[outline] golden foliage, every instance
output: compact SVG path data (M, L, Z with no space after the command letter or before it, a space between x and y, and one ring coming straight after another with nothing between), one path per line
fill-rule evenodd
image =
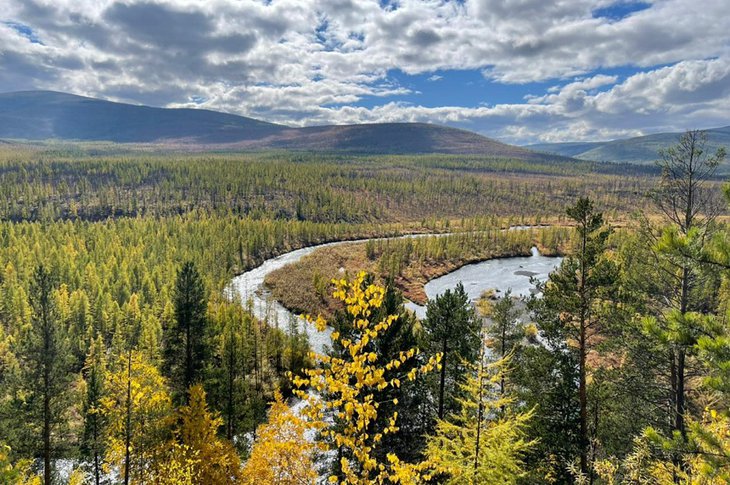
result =
M307 434L315 432L315 424L296 414L283 400L281 394L277 391L269 413L269 422L259 428L258 437L243 471L242 483L250 485L261 484L296 485L315 484L318 476L313 459L318 447Z
M123 475L125 471L126 437L129 431L130 441L130 457L129 472L132 483L145 483L153 469L164 460L162 444L169 441L170 421L172 414L172 406L165 379L160 374L156 367L145 361L139 352L133 351L127 356L120 358L113 371L108 373L105 387L107 394L101 399L101 406L107 421L107 446L105 468L107 472L114 470ZM129 430L126 428L129 420Z
M31 472L32 460L22 460L14 464L10 462L9 456L11 449L6 445L0 444L0 483L6 484L23 485L41 485L42 481L41 477Z
M241 471L240 459L232 444L218 437L217 433L223 422L222 418L216 413L212 413L208 408L205 392L201 384L196 384L189 389L189 404L180 408L178 412L180 425L175 434L184 452L183 456L187 457L192 465L192 475L196 483L201 483L209 485L218 485L235 483L240 479Z
M399 369L405 362L416 357L419 352L416 348L403 351L389 362L378 362L378 356L368 345L389 328L397 317L391 314L380 321L372 321L372 311L382 305L385 289L379 286L365 284L366 273L362 272L353 280L334 280L335 289L333 296L345 304L346 310L353 321L353 338L344 338L334 331L331 339L339 342L346 358L312 355L323 365L319 368L307 370L305 377L293 377L297 396L308 401L308 405L304 410L305 415L322 427L321 435L332 449L346 450L351 459L343 458L340 462L343 477L341 484L397 483L418 483L422 477L427 478L427 464L415 465L404 463L393 453L388 453L386 461L379 461L374 453L381 443L384 434L370 432L371 425L377 420L379 404L374 398L376 391L400 387L402 380L414 380L418 375L427 373L438 367L442 356L438 355L400 377L385 378L386 371ZM383 433L397 432L398 412L394 410ZM323 318L319 317L314 322L321 331L327 326ZM326 421L326 417L335 417L338 425ZM306 388L314 390L319 396L307 393ZM339 478L332 476L329 481L336 482Z

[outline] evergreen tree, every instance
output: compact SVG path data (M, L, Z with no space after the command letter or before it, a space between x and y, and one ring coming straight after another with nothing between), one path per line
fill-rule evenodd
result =
M658 265L663 266L663 271L658 275L663 283L662 294L656 294L654 320L649 326L650 333L669 343L667 351L669 359L671 419L673 431L677 431L686 441L685 419L687 410L687 353L696 343L696 339L701 329L685 325L699 320L686 317L689 312L707 313L712 311L712 299L702 291L709 275L696 261L713 228L713 223L721 207L715 191L710 185L719 165L725 157L725 149L719 149L714 155L706 152L707 133L700 131L689 131L682 135L676 145L660 153L661 157L657 164L662 170L661 183L651 195L656 207L661 210L667 223L660 238L651 248Z
M461 387L467 371L466 363L475 361L479 353L481 322L469 300L461 282L454 290L448 290L429 302L423 324L427 345L432 356L439 352L442 356L441 368L437 387L437 417L442 419L450 413L458 411L458 399L461 394Z
M514 352L525 335L523 326L518 319L520 313L516 306L510 290L508 290L503 297L498 300L492 309L490 317L491 322L487 327L487 334L491 341L491 347L499 359L505 359ZM499 385L501 394L505 392L505 376L506 372L502 372Z
M81 451L83 456L90 461L95 485L99 485L102 471L102 459L104 452L104 430L105 424L101 406L101 401L104 394L104 382L106 370L105 348L101 336L96 339L92 340L83 370L85 386L85 393L82 410L84 419L84 427L81 445Z
M202 382L210 354L206 300L206 295L203 281L193 262L186 262L178 272L174 295L175 323L171 328L166 329L164 338L165 346L164 352L165 360L165 367L175 398L180 401L185 400L187 391L193 384Z
M587 361L589 353L595 351L596 341L606 323L602 317L603 302L614 301L618 275L616 265L605 257L606 243L610 230L604 228L602 214L595 212L592 201L586 198L580 198L575 205L568 209L567 214L576 223L577 241L570 255L564 259L559 268L551 274L547 283L542 286L543 297L533 301L531 306L541 334L546 338L548 355L540 349L529 353L537 360L530 364L542 369L543 375L562 375L558 380L563 385L555 389L567 393L555 399L540 396L535 399L558 409L540 408L545 420L555 412L562 414L561 419L570 418L577 411L578 435L570 427L558 431L559 435L546 437L546 441L556 439L567 455L560 458L566 462L572 461L571 450L577 450L580 460L580 469L583 474L590 475L589 453L590 439L589 431L588 374ZM571 389L572 378L577 384L576 394ZM544 392L543 384L538 386L539 392ZM539 375L533 375L532 379L539 379Z
M19 356L23 367L23 382L28 393L29 423L34 433L38 430L31 447L40 452L43 459L44 484L51 485L53 477L53 459L59 444L53 441L57 427L65 422L65 413L69 405L68 385L71 381L70 369L72 358L65 330L60 324L54 296L56 285L55 278L44 265L39 265L34 274L29 293L32 310L31 326L21 343Z

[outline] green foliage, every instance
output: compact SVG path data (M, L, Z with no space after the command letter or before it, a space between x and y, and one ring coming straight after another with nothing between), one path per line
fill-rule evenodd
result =
M206 368L210 358L210 341L211 337L208 323L206 303L207 297L202 279L193 262L185 262L177 275L173 296L175 317L174 323L163 330L163 344L164 366L176 399L182 402L187 396L187 391L190 387L203 381Z
M516 484L526 473L524 456L536 443L527 439L527 430L534 411L522 412L516 410L515 397L501 392L499 383L503 381L507 360L499 360L486 365L477 364L463 384L463 397L459 398L460 410L446 419L437 421L435 434L428 439L426 455L445 476L442 482L450 485L493 484Z
M468 373L469 363L475 361L479 355L481 322L470 302L463 285L459 284L454 290L447 290L428 304L423 324L426 347L431 355L442 354L442 359L436 393L439 419L443 419L452 413L458 412L458 401L462 394L462 385Z
M0 147L0 219L33 220L81 219L95 221L118 217L169 216L195 211L211 214L319 222L374 222L482 215L558 215L575 193L590 193L607 208L627 211L649 185L645 174L626 176L628 168L571 162L542 164L474 155L470 156L436 155L368 156L274 152L256 153L157 153L120 147L105 149L68 146L33 148ZM607 168L615 175L598 173Z

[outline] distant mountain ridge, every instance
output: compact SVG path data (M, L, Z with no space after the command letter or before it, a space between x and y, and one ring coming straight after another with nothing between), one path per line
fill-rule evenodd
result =
M603 142L575 142L535 144L524 146L530 149L547 153L600 162L647 164L651 163L658 159L658 151L676 144L682 133L660 133L649 135ZM723 146L730 149L730 126L704 130L708 135L706 150L713 152L718 148Z
M381 123L354 125L336 125L295 128L245 117L207 110L158 108L120 103L50 91L25 91L0 94L0 138L34 140L57 139L79 141L107 141L121 143L153 143L184 147L191 146L242 149L265 149L274 148L300 150L343 151L369 153L421 153L476 154L536 161L564 158L503 143L466 130L424 123Z

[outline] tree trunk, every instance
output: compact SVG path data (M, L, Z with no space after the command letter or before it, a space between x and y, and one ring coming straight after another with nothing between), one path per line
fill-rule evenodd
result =
M125 485L129 485L131 458L130 454L131 430L131 415L132 411L131 396L131 349L128 354L127 383L126 421L125 432L125 460L124 483Z
M447 360L447 337L445 334L443 338L442 353L442 357L440 377L439 394L438 415L439 419L443 419L444 415L444 404L445 384L445 380Z
M581 450L580 461L581 471L584 475L588 473L588 443L589 445L587 423L588 419L587 408L586 369L588 304L586 293L586 273L587 227L584 225L582 233L582 239L579 288L581 304L580 310L579 335L579 396L580 418L580 444Z
M43 445L44 467L44 483L47 485L51 485L52 481L51 466L51 430L50 415L49 374L48 366L46 364L44 371L44 385L43 408Z
M49 311L44 300L42 312L44 335L44 346L45 350L44 354L41 358L43 362L43 447L44 469L44 481L45 485L51 485L52 481L51 458L51 385L50 366L55 364L49 361L51 354L51 332Z

